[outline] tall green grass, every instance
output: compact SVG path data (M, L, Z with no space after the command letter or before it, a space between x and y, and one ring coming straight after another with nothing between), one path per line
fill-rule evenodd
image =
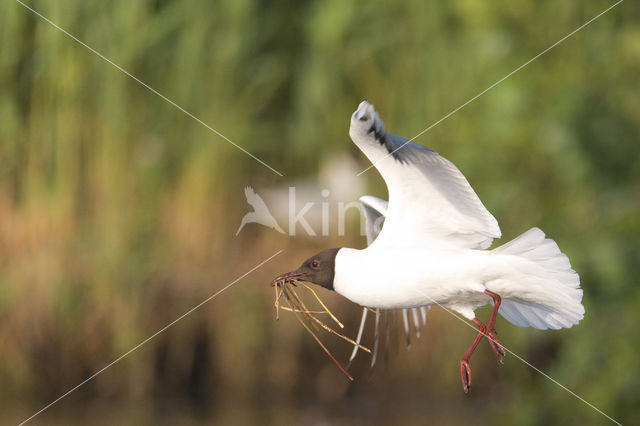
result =
M266 188L314 178L324 158L346 151L366 167L363 157L348 140L349 115L363 98L375 104L390 131L410 137L430 125L607 7L611 3L506 2L350 2L150 1L30 1L29 5L286 176L281 178L17 3L0 4L0 395L7 422L26 417L279 249L286 253L42 415L63 423L80 421L87 412L134 402L132 412L123 409L120 420L153 422L165 413L229 423L312 422L323 418L372 423L435 421L450 424L472 420L502 424L593 423L604 419L512 358L500 370L488 356L474 360L474 400L458 397L456 362L471 335L444 314L436 312L425 342L374 384L363 379L349 392L321 353L290 319L272 320L270 279L328 242L290 239L254 228L234 237L245 207L244 185ZM640 234L640 101L637 91L640 62L639 8L627 1L417 139L455 161L501 224L506 239L536 225L558 241L582 277L587 314L582 325L568 331L540 333L500 323L504 343L623 423L637 423L636 311L640 308L638 238ZM364 176L372 193L385 196L383 183L372 169ZM356 312L334 298L352 324Z

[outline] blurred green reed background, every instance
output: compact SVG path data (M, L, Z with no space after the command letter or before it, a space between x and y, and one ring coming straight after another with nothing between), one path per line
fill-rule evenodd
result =
M270 278L293 267L320 248L339 245L364 246L364 240L352 231L345 237L288 237L257 225L247 226L237 238L234 234L247 207L243 186L286 188L303 178L314 185L323 160L343 152L364 168L369 164L348 139L349 115L363 98L375 104L390 131L409 137L430 125L600 12L614 2L495 1L402 2L288 1L27 1L28 4L285 175L278 176L20 5L7 0L0 10L0 422L17 424L278 250L283 253L34 419L32 424L492 424L496 425L607 424L607 419L509 354L501 367L484 342L473 359L473 389L467 397L459 387L458 362L475 333L441 309L432 309L422 338L408 352L401 347L386 365L369 374L364 356L355 366L356 382L349 384L290 314L275 322ZM418 139L452 160L465 174L502 227L505 242L532 226L539 226L565 250L581 277L587 316L579 326L558 332L522 329L498 319L501 340L509 348L623 424L640 424L639 398L640 224L640 6L624 2ZM354 335L360 310L337 296L321 293ZM387 191L374 169L360 176L369 193L384 197ZM350 348L324 334L328 346L344 361Z

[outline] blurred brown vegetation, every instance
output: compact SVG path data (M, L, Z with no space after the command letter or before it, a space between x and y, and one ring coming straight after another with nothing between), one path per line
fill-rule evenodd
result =
M438 308L430 311L427 328L409 352L401 348L386 366L368 374L365 356L354 366L357 382L349 384L290 314L275 322L270 279L327 245L363 246L361 237L290 238L253 224L234 236L245 211L244 185L267 188L315 177L325 158L345 152L365 168L368 164L347 137L349 115L363 98L375 104L391 132L412 137L613 3L604 1L558 3L551 1L362 2L140 1L55 1L28 1L31 6L285 175L281 178L14 1L0 4L0 339L0 420L17 424L281 248L286 251L34 419L33 424L425 424L607 424L605 418L510 355L500 367L485 343L473 358L473 392L466 397L459 388L458 363L474 332ZM640 7L626 1L417 140L441 152L464 172L490 211L499 219L505 241L536 225L559 243L581 276L587 314L582 324L569 330L544 332L518 328L500 319L497 327L506 346L623 424L640 424L638 350L640 199ZM354 334L360 310L338 296L321 293ZM382 180L373 169L363 176L372 195L386 196ZM330 347L345 361L350 347L324 336Z

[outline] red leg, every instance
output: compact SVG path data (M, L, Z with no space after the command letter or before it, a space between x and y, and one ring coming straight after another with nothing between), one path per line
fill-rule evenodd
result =
M476 318L471 319L478 326L479 330L477 335L473 342L461 360L460 365L461 378L464 392L468 394L471 384L471 379L470 358L475 349L483 337L486 336L490 344L493 351L502 364L506 352L498 340L496 331L494 327L497 315L501 302L501 296L488 290L483 292L493 298L494 305L493 310L488 323L486 326Z
M476 337L471 345L463 357L460 362L460 370L462 383L464 392L467 393L469 392L471 384L471 371L469 362L472 354L475 349L479 343L486 333L486 326L476 318L473 318L473 322L479 327L479 331Z
M493 298L494 304L493 310L489 321L487 326L486 335L492 349L495 354L500 362L503 363L503 358L506 354L505 350L500 343L497 337L497 333L494 327L495 321L501 302L501 298L499 295L488 290L486 290L483 292Z

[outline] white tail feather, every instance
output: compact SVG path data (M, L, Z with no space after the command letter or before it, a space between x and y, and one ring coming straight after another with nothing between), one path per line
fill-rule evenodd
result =
M582 293L578 274L572 269L569 260L553 240L545 238L544 232L537 228L533 228L513 240L493 250L492 255L497 256L504 272L499 278L487 282L487 288L503 297L499 312L505 319L518 326L530 326L540 329L551 329L567 328L577 324L584 316L585 309L581 303Z

